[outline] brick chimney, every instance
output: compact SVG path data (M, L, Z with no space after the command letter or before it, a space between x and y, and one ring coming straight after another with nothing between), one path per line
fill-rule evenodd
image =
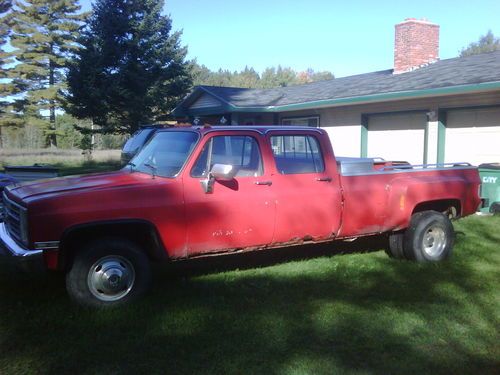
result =
M413 18L409 18L395 26L394 68L393 74L398 74L414 70L420 67L434 62L439 59L439 25L432 23L425 19L419 20Z

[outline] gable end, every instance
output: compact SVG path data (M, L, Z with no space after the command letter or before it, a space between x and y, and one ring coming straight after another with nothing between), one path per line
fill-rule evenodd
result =
M221 107L222 103L209 94L203 93L198 99L193 102L193 104L189 106L189 109L203 109L208 108Z

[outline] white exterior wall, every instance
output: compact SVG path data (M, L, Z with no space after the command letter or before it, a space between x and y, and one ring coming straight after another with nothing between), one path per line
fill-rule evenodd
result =
M320 116L320 127L327 131L331 139L335 154L341 156L361 156L362 116L368 116L368 119L390 113L394 116L400 116L399 130L389 131L384 134L368 134L368 155L383 156L388 159L400 159L400 155L405 155L408 147L413 148L412 155L409 161L423 163L425 126L419 130L407 125L414 122L409 111L436 112L442 110L447 112L445 158L445 162L466 161L476 164L487 162L500 162L500 112L492 107L490 110L451 110L451 108L463 108L479 106L496 106L500 109L500 91L486 93L476 93L443 97L434 97L338 107L320 108L309 110L283 112L279 114L280 118L299 116ZM438 122L434 119L427 124L427 163L436 163L438 155ZM416 156L417 144L422 156Z
M339 108L327 108L311 111L302 111L283 113L280 114L280 124L282 118L305 116L319 116L320 120L320 128L324 129L329 135L335 155L340 156L359 157L361 152L361 113L357 110L346 110Z
M354 125L352 126L341 126L321 127L328 133L334 152L336 156L360 157L360 145L361 125Z
M438 135L438 121L428 121L428 130L427 139L428 143L427 158L427 164L434 164L438 163L438 146L439 142Z

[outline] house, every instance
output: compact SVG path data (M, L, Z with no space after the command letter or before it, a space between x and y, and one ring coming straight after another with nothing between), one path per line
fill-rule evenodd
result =
M425 20L408 19L395 26L394 68L391 69L301 85L271 89L254 89L199 86L179 104L174 113L176 119L193 121L197 117L204 123L214 124L223 123L237 125L263 125L267 124L304 125L324 128L330 135L335 152L339 156L381 157L393 160L406 160L415 164L459 162L469 162L476 165L482 163L500 161L500 51L465 57L439 60L439 26Z

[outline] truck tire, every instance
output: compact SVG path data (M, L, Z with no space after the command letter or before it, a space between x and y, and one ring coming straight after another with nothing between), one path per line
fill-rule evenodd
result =
M444 260L451 256L455 237L453 226L449 218L445 215L436 211L424 211L416 213L412 217L409 226L404 234L403 245L405 257L410 260L415 260L419 262L432 262Z
M387 255L392 258L397 259L405 259L404 249L403 244L404 246L404 232L398 232L394 233L389 234L389 240L388 247L386 250Z
M126 304L139 297L148 290L151 280L151 273L149 259L136 244L124 239L108 237L96 240L91 242L78 251L75 257L71 268L66 275L66 288L71 298L77 303L84 306L104 308Z

